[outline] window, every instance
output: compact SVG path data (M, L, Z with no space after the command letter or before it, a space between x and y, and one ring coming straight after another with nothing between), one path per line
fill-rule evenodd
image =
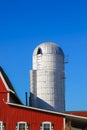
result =
M16 126L16 130L29 130L29 126L27 122L18 122Z
M54 125L50 122L42 122L41 127L40 125L40 130L54 130Z
M42 49L40 48L38 48L37 55L40 54L42 54Z
M5 130L5 123L2 121L0 121L0 130Z

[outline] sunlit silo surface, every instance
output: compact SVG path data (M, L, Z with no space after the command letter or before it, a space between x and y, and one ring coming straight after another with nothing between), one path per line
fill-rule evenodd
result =
M62 50L57 44L49 42L45 42L36 47L33 53L33 63L32 70L30 72L30 93L31 91L30 98L30 104L31 106L40 108L45 109L56 111L64 112L65 108L65 91L64 76L65 78L64 69L64 54Z

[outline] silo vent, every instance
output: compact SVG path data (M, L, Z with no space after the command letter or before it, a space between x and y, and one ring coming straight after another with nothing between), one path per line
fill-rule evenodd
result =
M40 48L38 48L37 55L40 54L42 54L42 49Z

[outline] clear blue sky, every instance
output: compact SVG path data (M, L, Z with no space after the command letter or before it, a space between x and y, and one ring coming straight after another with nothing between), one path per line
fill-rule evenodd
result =
M17 93L21 100L25 103L25 92L28 91L29 93L29 70L32 69L32 53L35 47L41 43L42 42L47 41L51 41L56 43L62 47L66 57L68 54L69 65L68 63L65 67L66 77L66 110L87 110L87 1L85 0L31 0L1 0L0 3L0 66L2 66L12 83Z

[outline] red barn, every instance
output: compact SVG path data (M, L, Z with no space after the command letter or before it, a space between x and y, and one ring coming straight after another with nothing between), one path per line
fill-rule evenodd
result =
M51 111L35 108L34 107L24 106L19 99L12 85L7 76L1 67L0 68L0 130L64 130L64 129L68 130L76 128L78 128L86 130L87 126L87 112L85 113L80 114L78 113L73 113L73 112L70 114L62 113Z

